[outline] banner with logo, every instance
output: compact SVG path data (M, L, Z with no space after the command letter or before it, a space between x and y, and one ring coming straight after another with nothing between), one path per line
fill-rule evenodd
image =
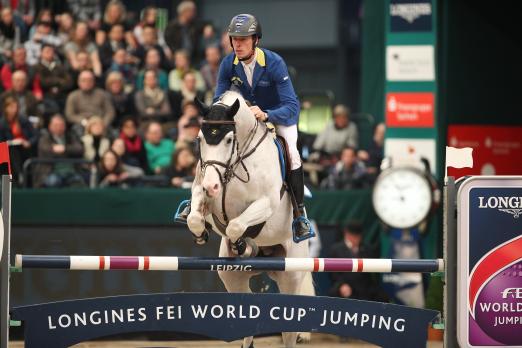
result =
M13 308L12 317L25 323L25 348L44 347L62 348L90 339L130 332L176 332L193 333L220 340L231 341L248 336L286 332L320 332L357 338L385 347L420 347L426 344L428 326L439 312L383 303L335 298L274 294L185 293L122 296L59 302Z
M430 32L432 29L432 0L390 0L389 10L390 22L390 32Z
M473 177L467 180L460 186L458 197L459 202L458 223L458 273L460 277L458 281L458 336L460 347L490 347L494 346L521 347L522 343L522 177Z
M423 93L419 92L396 92L392 93L387 93L386 100L386 127L434 127L434 94L430 92Z
M386 77L388 81L433 81L435 78L435 64L434 47L431 45L393 45L387 46L386 53Z
M473 157L474 163L473 168L448 168L448 175L456 177L456 178L469 175L514 175L522 173L522 160L517 160L522 158L522 127L508 127L489 125L452 125L448 126L447 143L450 146L459 148L468 147L473 148Z

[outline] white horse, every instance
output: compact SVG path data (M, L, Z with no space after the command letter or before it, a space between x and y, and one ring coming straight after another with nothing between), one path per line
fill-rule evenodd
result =
M192 189L191 209L187 219L188 226L199 244L206 242L209 226L222 236L219 253L219 257L244 256L255 256L259 250L265 255L276 257L309 257L308 242L296 244L293 240L291 226L293 219L292 205L288 192L284 189L277 149L272 136L264 123L257 121L241 95L235 92L228 91L212 107L203 109L204 121L199 135L200 149L200 159ZM270 277L276 281L281 292L290 294L315 295L311 274L307 272L267 272ZM220 271L219 275L228 292L251 292L249 280L256 272L232 272ZM284 343L286 347L294 347L296 343L297 333L282 333ZM246 337L242 343L244 348L253 346L253 337ZM309 333L302 338L309 339ZM259 233L251 232L260 229Z

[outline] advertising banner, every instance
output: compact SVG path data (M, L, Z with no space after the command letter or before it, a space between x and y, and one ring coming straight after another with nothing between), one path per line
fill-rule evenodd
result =
M432 0L391 0L389 9L390 23L390 32L428 32L432 30Z
M434 173L436 169L436 144L435 140L431 139L400 138L389 138L385 140L385 157L389 157L394 161L401 161L410 157L418 163L421 158L425 158L428 162L432 173Z
M435 81L434 50L434 46L430 45L389 45L386 50L386 79L389 81Z
M457 337L461 347L522 347L522 188L522 177L501 177L485 176L468 178L461 186L458 195L458 273L458 304Z
M434 93L410 93L406 92L400 93L388 93L386 97L386 127L417 127L421 128L426 127L434 127Z
M522 174L522 145L522 127L509 127L485 125L451 125L448 127L447 140L448 146L459 148L469 147L473 149L473 168L448 168L448 175L456 178L469 175L518 175Z

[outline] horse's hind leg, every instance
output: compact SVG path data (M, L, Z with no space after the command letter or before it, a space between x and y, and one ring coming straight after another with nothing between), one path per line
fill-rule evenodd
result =
M219 271L218 274L224 285L227 291L233 293L250 293L252 292L249 285L249 281L252 275L248 272L233 272ZM229 257L234 256L230 252L226 238L222 238L219 253L219 257ZM243 338L242 348L253 348L253 336Z

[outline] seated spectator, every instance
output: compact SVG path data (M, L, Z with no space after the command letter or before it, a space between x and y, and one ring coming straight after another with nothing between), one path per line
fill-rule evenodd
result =
M206 100L209 105L212 101L214 93L216 86L218 74L221 58L221 53L219 47L215 46L210 46L205 49L205 56L206 60L205 64L201 67L200 72L205 82L206 87L207 95L210 95L210 100L206 99Z
M146 173L150 173L147 156L147 151L145 147L145 143L138 133L138 123L134 118L128 117L122 121L121 130L119 137L124 141L125 147L125 157L122 158L125 164L132 166L140 167Z
M107 73L116 72L120 73L124 80L125 91L130 92L134 91L135 77L135 70L133 65L129 64L129 55L124 48L117 48L112 57L112 61Z
M108 34L108 38L104 42L99 48L99 55L103 70L105 70L109 68L112 62L113 56L117 49L126 49L125 34L123 25L119 24L115 24L115 25L111 27Z
M365 164L357 159L355 149L350 147L345 147L342 151L340 160L330 169L328 177L321 182L321 187L324 188L336 190L347 190L351 189L364 188L369 186L369 182L366 173Z
M81 50L88 54L94 74L98 77L100 77L102 73L102 67L97 47L89 36L89 28L86 22L80 22L82 21L76 23L73 33L72 40L67 43L64 48L67 60L72 69L78 71L80 68L80 63L77 59L77 55Z
M76 20L85 22L90 30L97 30L100 26L101 22L101 18L102 12L100 4L100 0L66 0L68 8L72 15Z
M137 58L141 61L140 66L142 69L145 64L145 58L147 51L153 49L157 50L160 56L160 67L165 70L169 70L171 68L163 47L158 43L157 30L154 26L147 25L143 27L142 32L142 44L137 48L136 53Z
M333 283L329 292L329 296L365 300L387 302L387 298L370 273L354 272L355 273L343 272L331 272L330 276ZM359 223L349 222L343 229L343 240L332 245L328 255L329 258L374 258L379 257L378 253L365 245L363 242L363 231L362 227Z
M172 54L165 41L164 35L163 31L159 30L157 23L157 15L158 11L156 7L152 6L148 6L143 9L142 14L142 18L140 22L135 26L133 31L134 35L137 40L139 45L146 45L146 40L143 33L145 27L153 27L156 31L156 40L163 50L168 59L170 60Z
M170 91L169 97L172 109L175 115L179 115L179 111L184 102L189 101L194 101L197 97L200 101L204 101L205 97L204 93L196 89L196 80L195 75L191 72L187 72L183 77L182 83L180 91Z
M366 167L367 173L370 181L373 183L376 179L380 171L381 163L384 157L384 147L385 131L386 129L384 123L379 123L375 128L374 133L373 140L370 146L367 151L361 149L358 153L358 158L364 162Z
M127 164L128 160L128 154L127 154L124 140L120 138L115 138L111 146L111 150L113 150L119 157L122 161L122 165L126 172L128 172L131 177L135 178L144 176L145 174L144 170L138 166L134 166Z
M50 119L47 131L42 131L38 144L38 158L46 159L81 158L83 154L83 147L81 142L77 136L72 132L67 131L64 117L59 114L55 114ZM59 162L55 164L39 164L35 173L33 185L36 187L57 187L80 186L86 186L85 181L79 173L77 168L73 165Z
M170 165L172 154L174 150L174 144L172 140L164 138L161 124L157 122L151 122L147 128L145 138L146 138L145 147L147 151L147 156L149 164L149 168L156 174L161 173L162 168Z
M24 117L19 114L19 108L18 101L13 97L8 97L3 100L3 116L0 120L0 142L8 141L11 165L15 179L18 179L22 173L24 161L30 158L38 139L38 135L29 121Z
M38 13L35 20L35 24L29 29L28 38L31 39L36 31L36 28L38 24L43 22L51 24L50 25L52 30L53 28L54 30L54 20L52 10L49 8L41 8Z
M76 126L77 130L86 125L89 118L93 116L100 116L106 126L110 126L114 120L115 112L109 95L103 90L95 86L95 78L93 72L86 70L79 74L78 81L79 89L70 93L67 98L65 112L68 122Z
M318 135L313 145L314 150L319 151L331 156L339 154L344 147L358 148L358 133L356 125L352 122L351 123L349 118L350 112L349 108L339 103L333 110L333 121L327 124L326 128L320 133Z
M173 153L171 162L170 166L163 168L162 173L168 177L170 182L171 186L175 187L179 187L190 188L191 183L194 179L194 175L193 171L196 163L196 159L193 154L191 150L187 148L180 148Z
M162 90L167 91L168 89L168 76L166 72L160 68L160 57L159 53L157 49L150 49L147 53L145 59L145 67L139 73L136 80L136 89L139 90L143 89L145 71L152 70L156 71L159 86Z
M118 0L110 0L107 4L105 8L104 14L101 25L99 29L96 33L96 41L97 45L101 46L107 41L107 37L111 30L115 26L122 26L124 37L128 44L135 48L137 43L134 38L132 34L130 25L128 21L127 11L122 1Z
M4 92L0 97L0 100L3 102L7 98L12 98L16 99L18 106L18 114L22 117L27 118L31 116L36 116L40 117L41 115L38 108L39 101L34 97L32 92L27 89L27 74L21 70L17 70L12 75L12 88L8 91ZM39 124L41 125L41 121Z
M27 84L29 88L37 99L42 99L42 89L40 79L36 76L34 67L29 66L26 62L26 52L25 47L22 46L15 48L12 57L12 61L7 62L1 67L0 74L4 90L10 90L12 87L12 75L14 71L20 70L25 72L27 77Z
M75 24L74 19L70 12L64 12L56 16L56 22L58 26L56 34L60 39L62 43L62 45L59 49L61 55L65 56L63 48L63 45L68 42L72 39L72 34Z
M3 7L0 13L0 57L3 59L9 59L11 58L16 47L22 44L22 37L23 33L21 27L15 23L12 9L9 7Z
M199 117L195 116L190 118L189 122L183 126L183 131L180 131L176 144L177 148L187 148L191 150L193 154L198 154L199 149L196 146L196 140L198 135L201 128L201 123L200 125Z
M186 73L190 72L194 74L195 80L196 80L195 85L196 90L201 91L205 91L205 83L200 73L196 70L191 68L190 63L189 54L184 50L179 50L174 53L175 64L175 68L169 74L168 78L168 82L170 90L177 91L181 91L183 79Z
M109 95L113 105L115 112L115 117L112 123L112 128L119 128L120 125L125 116L130 115L134 113L134 101L130 93L126 93L124 86L124 79L121 73L116 71L113 71L108 74L106 81L105 88Z
M43 91L44 97L45 113L56 113L60 110L64 110L67 93L72 89L73 81L67 70L55 56L55 50L54 46L48 45L43 45L39 64L36 67L36 73L41 85Z
M100 167L99 176L99 187L128 187L127 182L130 176L123 166L121 160L118 156L113 150L109 149L102 156L99 167Z
M26 60L28 64L32 66L37 64L40 58L41 50L43 44L47 44L52 45L57 47L61 45L61 40L56 36L52 32L51 23L47 22L39 22L37 24L35 32L32 38L24 43L27 54Z
M103 121L99 116L94 116L89 119L85 128L85 135L81 139L83 144L84 150L84 158L87 160L93 160L98 162L103 154L110 149L110 140L106 137L105 132L105 126Z
M77 63L76 68L69 66L71 77L73 81L73 89L79 89L78 80L79 75L82 71L87 70L93 71L93 66L90 57L88 53L83 51L81 51L76 54L76 61ZM100 77L95 75L96 86L101 86Z
M184 139L184 131L185 127L193 117L199 117L199 110L194 101L192 100L185 100L182 104L181 115L179 118L177 127L178 129L178 139Z
M167 93L158 86L156 71L152 70L146 70L144 77L144 86L143 90L137 91L135 95L135 105L138 115L140 123L144 123L153 120L163 123L169 121L171 115L171 111L167 95Z

